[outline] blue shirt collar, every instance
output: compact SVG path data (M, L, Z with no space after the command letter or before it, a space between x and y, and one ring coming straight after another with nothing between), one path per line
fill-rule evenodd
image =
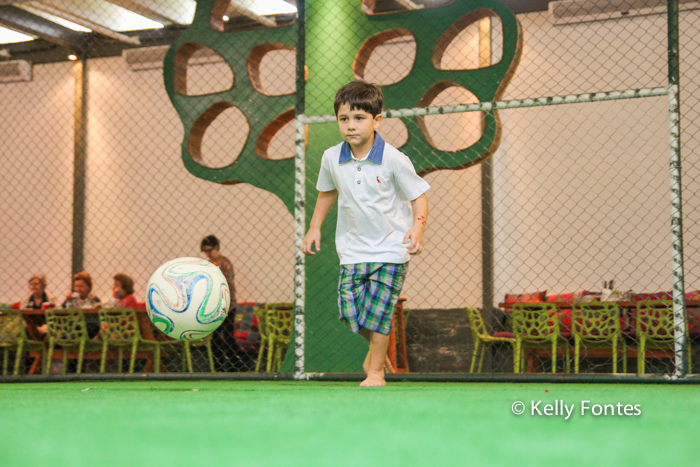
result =
M368 160L376 164L382 164L385 143L381 136L376 132L374 132L374 143L367 157ZM349 143L346 141L342 143L339 160L339 165L352 159L352 155Z

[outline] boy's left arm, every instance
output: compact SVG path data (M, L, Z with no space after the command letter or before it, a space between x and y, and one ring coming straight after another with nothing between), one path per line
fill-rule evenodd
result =
M410 240L410 246L408 246L408 252L412 255L421 253L423 249L423 237L428 215L428 201L425 193L411 201L413 214L413 225L409 231L405 234L403 241L404 244Z

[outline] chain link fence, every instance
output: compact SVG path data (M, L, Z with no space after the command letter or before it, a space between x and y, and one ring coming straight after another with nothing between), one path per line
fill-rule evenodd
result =
M240 372L359 373L368 345L337 320L338 259L334 246L336 208L323 224L321 253L305 259L298 249L314 208L321 153L341 141L331 103L339 86L358 78L383 86L386 115L378 133L390 144L405 152L431 187L425 253L413 258L395 314L387 373L491 373L680 374L681 354L691 358L700 323L695 220L698 215L697 100L700 10L681 2L677 24L662 0L575 1L417 0L290 1L212 0L71 2L0 5L0 26L29 35L25 41L0 44L0 83L4 197L0 301L23 310L26 333L37 342L47 341L42 311L44 298L59 307L75 293L73 274L86 270L103 307L115 306L114 275L132 277L141 333L154 340L167 339L147 320L143 304L147 280L159 265L175 257L203 256L200 241L214 234L234 268L235 302L224 325L200 345L163 347L162 372ZM681 161L669 170L669 88L669 24L679 27ZM685 242L672 235L672 169L680 166L683 202L675 207ZM27 283L38 273L45 274L47 297L33 301ZM85 310L91 339L100 342L98 314L90 305ZM41 372L36 350L21 359L19 372ZM66 365L58 358L46 365L49 372L77 371L71 353ZM87 351L83 372L100 372L100 353ZM140 350L133 371L154 371L152 357ZM127 371L110 352L105 372ZM274 339L273 326L284 330Z

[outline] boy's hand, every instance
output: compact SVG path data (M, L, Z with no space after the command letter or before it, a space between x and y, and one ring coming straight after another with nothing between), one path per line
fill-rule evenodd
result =
M410 245L408 247L408 253L412 255L419 254L423 251L423 235L424 227L421 225L416 225L409 230L405 235L403 241L404 245L410 241Z
M307 233L303 241L302 246L302 252L306 255L316 255L312 248L315 243L316 248L316 252L321 250L321 236L320 229L316 229L312 228Z

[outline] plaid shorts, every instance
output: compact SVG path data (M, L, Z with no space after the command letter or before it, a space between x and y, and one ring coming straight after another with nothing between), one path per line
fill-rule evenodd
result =
M358 333L363 328L385 335L389 334L391 330L394 307L399 297L408 268L408 263L401 264L385 263L358 263L360 264L342 265L338 289L339 299L340 320L348 324L354 333Z

